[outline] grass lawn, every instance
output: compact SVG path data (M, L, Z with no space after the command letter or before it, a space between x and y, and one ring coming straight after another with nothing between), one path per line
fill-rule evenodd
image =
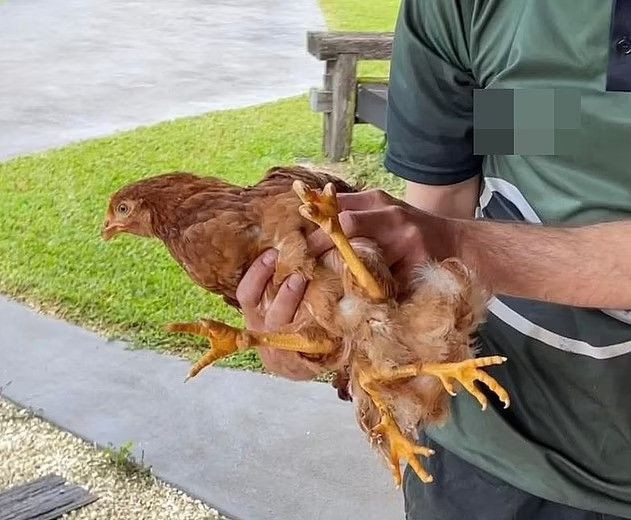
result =
M256 107L176 120L0 164L0 291L50 313L99 331L111 337L129 340L137 346L162 350L193 357L199 354L201 343L188 337L166 334L161 330L164 323L210 316L236 324L240 323L240 316L216 297L195 286L173 261L161 243L125 236L108 243L101 241L99 233L109 195L123 184L148 175L174 170L182 170L216 175L235 183L246 184L255 182L268 167L304 159L321 162L321 118L310 111L306 97L302 96ZM322 0L330 25L344 29L387 30L392 28L396 3L392 0L368 8L362 0ZM380 168L383 135L365 126L356 133L353 159L344 167L351 176L368 177L395 190L399 187ZM235 356L223 364L258 370L261 365L255 353L251 352Z
M376 1L346 0L320 0L328 26L336 30L347 31L359 31L388 32L394 30L400 0L380 0ZM359 67L359 74L365 76L372 76L379 77L388 75L388 66L386 62L360 62Z

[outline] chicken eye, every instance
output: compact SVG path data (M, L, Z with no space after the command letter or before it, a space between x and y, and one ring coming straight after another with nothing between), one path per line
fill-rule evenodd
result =
M129 206L127 204L123 203L120 203L117 208L117 212L124 215L125 214L127 214L129 210Z

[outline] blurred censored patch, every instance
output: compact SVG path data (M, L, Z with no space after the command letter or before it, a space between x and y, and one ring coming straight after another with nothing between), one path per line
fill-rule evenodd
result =
M574 155L579 148L579 141L581 121L581 98L579 89L557 88L553 89L474 89L474 155Z

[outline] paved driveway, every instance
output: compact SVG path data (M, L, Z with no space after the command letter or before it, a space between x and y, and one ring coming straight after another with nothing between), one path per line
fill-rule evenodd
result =
M315 0L0 0L0 159L62 145L71 142L176 117L253 104L297 94L320 82L321 66L305 52L306 30L323 28L323 19Z

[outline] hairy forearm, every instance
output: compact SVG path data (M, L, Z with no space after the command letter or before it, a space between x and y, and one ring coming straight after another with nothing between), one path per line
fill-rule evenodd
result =
M521 224L487 221L451 220L447 226L456 250L455 254L476 271L485 285L494 293L584 307L623 309L631 309L631 221L626 221L571 228L557 228L528 224Z
M425 203L432 203L431 197L416 202L408 197L409 204L404 204L382 192L370 191L339 195L342 227L347 235L373 238L382 247L386 260L405 282L418 264L430 258L438 260L453 256L459 257L476 272L485 286L493 293L583 307L631 310L631 220L578 227L552 227L533 224L472 219L473 214L454 218L430 211ZM310 249L318 255L332 246L324 232L317 237L310 237ZM462 193L467 193L469 203L476 200L477 190L469 183ZM458 187L444 187L445 191L464 188L464 184ZM419 193L430 193L420 185Z

